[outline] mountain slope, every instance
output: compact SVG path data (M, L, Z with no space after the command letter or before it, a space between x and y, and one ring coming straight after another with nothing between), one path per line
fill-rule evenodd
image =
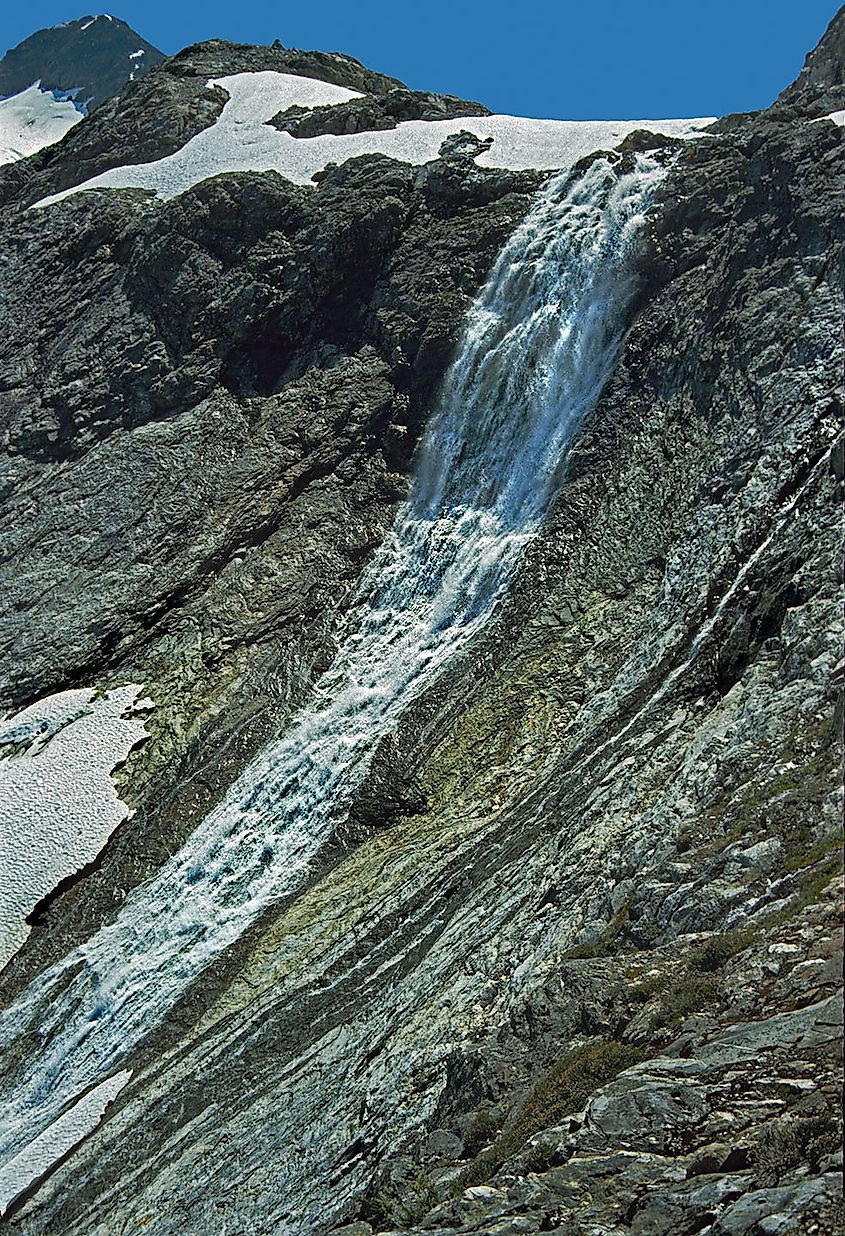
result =
M555 183L546 173L479 167L484 132L453 137L422 167L366 152L302 185L260 168L212 176L165 200L134 188L80 192L36 211L29 204L123 164L162 158L214 123L227 100L207 80L243 73L299 74L367 96L343 122L380 126L422 103L342 57L214 44L188 49L131 90L158 108L105 104L59 147L5 170L0 238L8 297L2 324L6 594L14 599L2 629L7 707L72 687L146 685L150 736L117 776L132 812L98 858L36 907L30 938L2 973L8 1012L7 1112L33 1082L25 1141L78 1066L58 1048L76 1033L80 1060L125 1016L136 1046L101 1063L115 1099L101 1125L14 1201L6 1222L15 1233L310 1233L391 1230L669 1235L836 1229L841 1030L841 606L843 129L821 117L844 83L819 69L812 90L755 116L731 118L686 143L640 132ZM514 474L512 490L528 501L542 483L560 491L541 529L510 528L519 553L498 607L387 727L351 799L278 900L262 902L240 937L189 978L174 1005L156 1003L157 985L199 946L190 915L216 862L232 895L208 921L227 923L253 856L257 885L317 812L276 827L306 777L282 781L260 763L332 664L353 652L379 597L368 573L401 538L393 515L420 471L412 450L452 392L488 385L494 431L521 419L543 381L556 381L562 410L577 376L556 341L569 278L593 347L606 321L624 336L617 362L577 413L565 469ZM648 215L590 300L574 256L544 282L555 243L597 210L597 233L615 235L609 204L655 178ZM183 858L234 784L257 766L243 828L184 865L184 886L147 921L131 913ZM487 374L472 335L525 306L526 357ZM324 105L282 117L293 144L339 135ZM158 945L98 974L92 960L134 924ZM472 476L482 399L447 457ZM429 571L469 514L458 506L437 523ZM480 565L494 538L482 520L468 543ZM483 459L491 488L516 450ZM383 683L360 678L361 712ZM457 387L452 357L474 359ZM171 914L185 934L159 938ZM8 757L31 756L25 733Z
M0 122L0 165L24 159L59 141L93 109L132 82L139 79L164 60L164 55L134 32L126 23L107 15L83 18L38 32L7 52L0 62L0 97Z
M165 59L164 54L139 35L126 22L106 14L88 16L37 32L6 52L0 63L0 95L13 96L39 81L42 90L66 94L87 110L93 110L106 99L120 92L128 82L140 79Z
M805 107L813 107L817 114L840 109L845 105L845 93L841 85L845 75L845 7L838 10L817 48L808 54L801 72L796 80L781 93L778 101L787 103L796 102Z

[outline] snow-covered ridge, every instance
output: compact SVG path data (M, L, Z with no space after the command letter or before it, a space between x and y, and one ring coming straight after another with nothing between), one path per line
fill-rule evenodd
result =
M0 165L16 161L58 141L75 125L83 119L83 115L70 98L58 99L53 91L42 90L38 81L23 91L0 101Z
M275 171L297 184L307 185L330 163L341 163L355 156L378 153L418 165L436 158L444 139L464 129L482 138L493 137L493 145L477 159L480 165L518 170L565 168L593 150L613 147L631 131L643 127L665 135L689 138L713 118L654 120L599 121L536 120L502 115L400 123L395 129L354 134L296 138L267 124L276 113L294 105L308 107L340 104L359 95L352 91L320 80L269 71L231 75L210 81L226 90L230 97L216 123L193 138L176 153L154 162L116 168L35 204L41 208L83 190L102 188L137 188L149 190L169 199L211 176L228 172Z

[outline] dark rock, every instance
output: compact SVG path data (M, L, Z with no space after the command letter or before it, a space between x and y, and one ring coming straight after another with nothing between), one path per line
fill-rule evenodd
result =
M418 92L396 87L381 94L369 95L337 105L311 108L291 108L277 114L269 123L297 138L308 138L326 134L346 134L395 128L400 122L416 120L443 120L466 116L482 116L491 114L483 105L462 100L456 97L428 92Z
M845 80L845 5L833 17L817 47L808 54L798 78L778 96L778 103L793 103L805 107L809 105L816 107L821 100L825 100L825 106L832 97L841 100L845 95L843 84Z
M78 105L87 111L95 109L107 99L118 94L132 81L141 79L165 59L164 54L140 36L120 19L101 15L97 17L87 16L39 31L8 51L0 62L0 96L13 96L39 80L42 89L70 94Z

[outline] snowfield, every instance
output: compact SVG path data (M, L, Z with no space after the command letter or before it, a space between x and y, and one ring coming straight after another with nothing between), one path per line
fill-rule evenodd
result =
M95 858L117 826L129 815L129 809L119 798L110 773L148 733L136 711L153 707L150 700L139 700L140 686L126 685L97 698L92 688L67 690L45 698L0 724L0 963L1 969L27 938L26 916L59 882Z
M84 118L70 99L57 100L52 92L41 90L38 81L19 94L0 100L0 166L26 157L62 139L67 132Z
M131 1078L131 1070L125 1070L100 1083L75 1103L68 1111L52 1124L18 1155L0 1168L0 1216L16 1198L95 1128L102 1118L108 1106Z
M275 171L298 185L311 185L315 174L331 163L340 163L360 155L380 153L418 166L436 158L445 138L464 129L482 138L493 137L493 146L478 158L479 165L517 170L565 168L596 149L613 147L632 130L643 127L662 134L686 138L700 131L712 118L658 120L600 121L535 120L502 115L431 121L407 121L390 130L298 139L267 124L276 113L292 106L336 105L358 96L356 92L314 79L265 70L213 79L208 84L221 86L230 96L217 121L173 154L154 162L118 167L60 193L44 198L35 205L41 208L84 190L107 188L137 188L151 191L167 200L216 174L249 171Z
M829 120L839 126L845 126L845 110L838 110L821 117L816 118L810 123L817 123L823 120Z

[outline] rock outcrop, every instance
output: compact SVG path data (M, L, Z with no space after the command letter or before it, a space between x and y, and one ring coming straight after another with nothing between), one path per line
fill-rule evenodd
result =
M807 55L803 68L797 79L780 94L778 102L814 108L818 115L821 107L829 111L845 105L845 90L842 85L845 80L845 9L840 7L819 45Z
M291 108L277 114L271 121L276 127L296 137L307 138L329 133L342 134L395 128L400 122L414 120L439 120L474 115L488 115L490 110L480 104L470 103L452 96L397 88L381 95L371 95L336 106L317 108Z
M8 1217L13 1233L111 1236L144 1228L160 1233L560 1232L566 1236L833 1233L841 1221L841 617L843 129L817 115L845 86L834 72L841 13L797 95L756 116L736 117L678 152L650 220L630 329L615 372L575 441L559 500L490 625L380 749L351 814L296 897L264 914L130 1059L133 1075L102 1125ZM47 191L126 157L128 128L111 152L96 126L105 106L57 148L5 173L8 207L0 238L9 295L1 336L8 481L3 496L10 611L1 629L9 707L69 684L143 682L155 701L147 747L124 768L120 794L136 808L93 871L40 910L38 930L4 974L6 996L105 920L117 901L168 857L269 733L282 726L332 652L334 627L401 494L412 451L474 292L545 178L477 168L477 138L454 142L423 170L368 156L328 171L311 191L268 173L218 177L165 204L133 191L78 196L38 214L24 208ZM285 60L292 72L299 53L212 45L186 51L132 90L172 90L174 116L186 115L177 83ZM335 61L332 80L356 89L354 62ZM164 117L148 143L169 141Z

